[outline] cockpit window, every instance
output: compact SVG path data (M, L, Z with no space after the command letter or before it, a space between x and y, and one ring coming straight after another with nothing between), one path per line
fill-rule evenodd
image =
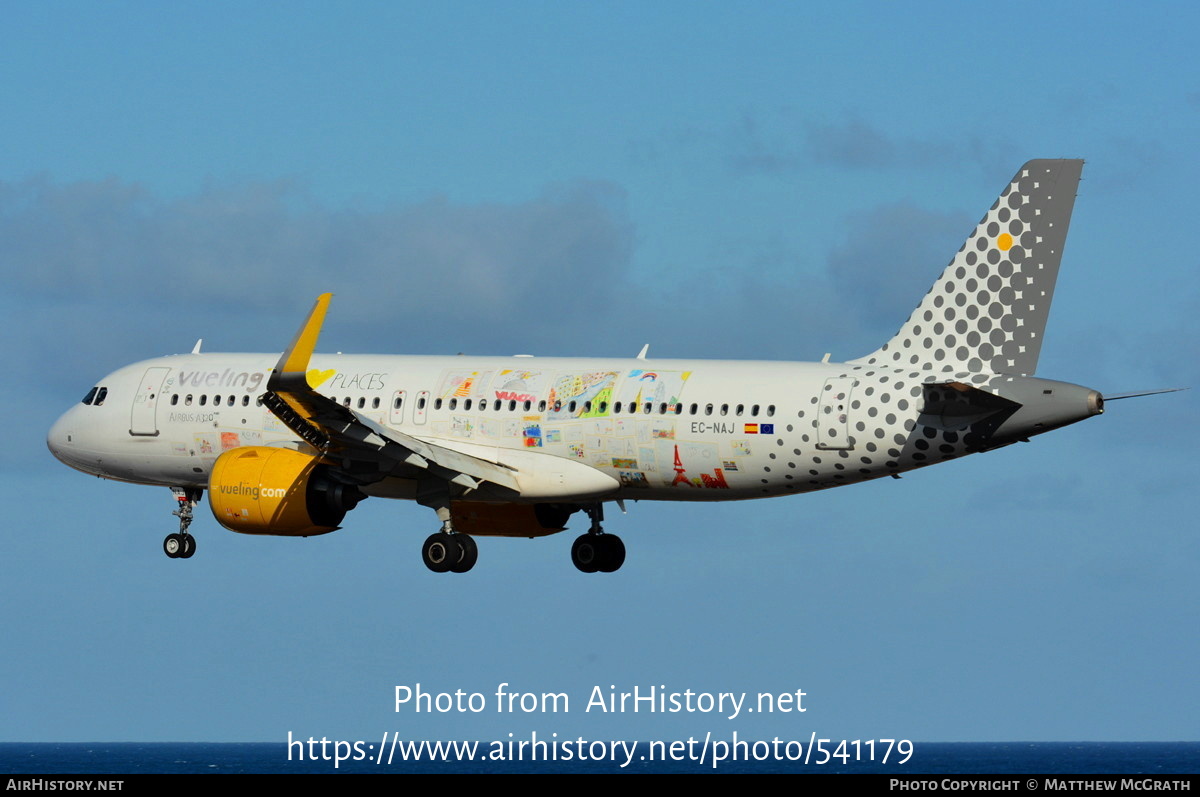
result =
M99 389L98 387L93 387L86 395L82 401L83 404L87 405L91 405Z
M94 406L99 406L103 404L108 394L108 389L102 386L99 389L93 403Z

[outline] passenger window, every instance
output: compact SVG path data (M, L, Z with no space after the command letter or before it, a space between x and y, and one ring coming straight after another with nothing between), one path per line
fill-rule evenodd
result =
M435 400L434 405L434 410L440 410L442 406L442 398L439 397Z
M174 406L178 404L179 396L178 394L173 394L171 398L171 405Z
M659 410L659 414L666 414L668 404L664 403L660 403Z
M213 405L219 407L221 404L221 398L220 394L216 394L213 399Z
M472 408L472 399L467 398L464 402L464 409L468 411Z
M457 399L452 397L449 401L449 409L454 411L457 407Z
M599 407L599 412L603 413L607 412L608 404L606 401L601 401Z
M728 404L722 404L720 408L720 415L725 416L728 414L729 406Z
M689 415L696 415L698 410L698 406L696 403L692 403L689 408Z
M614 414L620 414L622 406L622 402L616 402L614 405Z
M751 407L751 416L758 416L759 412L759 405L756 404Z
M344 407L349 408L351 404L351 398L349 397L345 397L342 402Z
M193 396L191 394L187 394L185 398L184 402L186 406L190 406L191 405L193 400Z
M538 406L539 408L539 412L545 412L548 403L544 400L540 401Z
M229 395L227 399L227 406L234 407L236 402L236 397L233 395Z
M401 409L403 401L402 397L398 396L394 398L393 407L396 411L397 410Z
M680 402L674 405L674 412L677 416L682 414L683 406Z
M500 411L502 406L502 401L499 399L495 399L493 405L494 411Z
M707 404L705 408L705 416L712 416L714 408L712 404Z
M93 403L94 406L99 406L103 404L107 396L108 392L107 387L100 387L95 399Z
M743 415L743 411L744 409L743 405L739 404L736 407L735 415L739 416Z
M510 412L515 410L517 402L514 400L510 400L509 402L509 406L508 408Z
M523 408L525 412L529 412L531 410L532 404L531 400L525 400L523 404Z
M366 400L365 397L361 397L358 399L357 406L360 409L366 408L365 407Z
M242 406L245 407L249 406L250 395L244 395L242 398Z
M380 397L376 397L372 399L372 409L378 409L380 406Z
M418 398L417 407L418 410L424 410L426 402L426 397L422 396Z
M568 405L568 413L574 413L576 409L576 405L577 405L576 401L572 400Z
M584 413L590 413L592 408L591 400L584 403Z
M201 406L205 406L207 401L207 395L205 394L200 395L199 404Z
M775 412L775 405L767 405L766 415L769 417L773 416Z
M556 400L554 404L554 412L561 412L562 404L561 400Z
M645 402L643 406L643 414L651 414L653 407L651 402Z

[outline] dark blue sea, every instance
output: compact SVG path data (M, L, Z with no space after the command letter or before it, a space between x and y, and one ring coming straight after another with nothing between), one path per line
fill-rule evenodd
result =
M335 768L333 760L289 760L288 745L277 743L0 743L0 773L49 775L76 774L162 774L447 773L771 773L978 775L1058 774L1163 775L1200 773L1200 742L1132 743L1103 743L1013 742L1009 743L915 743L909 760L905 764L833 759L826 764L780 761L725 761L713 766L711 762L638 760L651 751L640 745L632 763L625 767L611 761L413 761L376 764L365 761L343 761Z

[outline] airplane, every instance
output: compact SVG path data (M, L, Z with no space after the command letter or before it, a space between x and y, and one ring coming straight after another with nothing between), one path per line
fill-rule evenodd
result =
M189 528L205 490L217 523L238 533L304 537L333 532L366 497L414 500L435 511L441 526L421 546L423 562L432 572L468 572L478 560L477 536L537 537L562 532L577 511L591 522L570 548L572 563L583 572L614 572L625 562L625 543L603 528L605 503L633 501L718 501L791 495L853 484L999 448L1104 412L1105 396L1087 387L1034 377L1083 164L1069 159L1029 161L1019 169L894 337L870 354L847 362L799 362L650 359L647 346L633 359L315 354L331 295L322 293L283 355L202 353L200 340L191 353L137 362L103 377L48 433L48 448L65 465L103 478L171 488L180 530L165 537L163 549L170 558L191 558L197 547Z

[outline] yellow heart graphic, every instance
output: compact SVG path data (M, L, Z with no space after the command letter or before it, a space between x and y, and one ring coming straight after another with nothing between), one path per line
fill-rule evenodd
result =
M330 369L322 371L314 369L309 369L306 374L306 380L309 386L315 389L329 379L336 373L336 369Z

